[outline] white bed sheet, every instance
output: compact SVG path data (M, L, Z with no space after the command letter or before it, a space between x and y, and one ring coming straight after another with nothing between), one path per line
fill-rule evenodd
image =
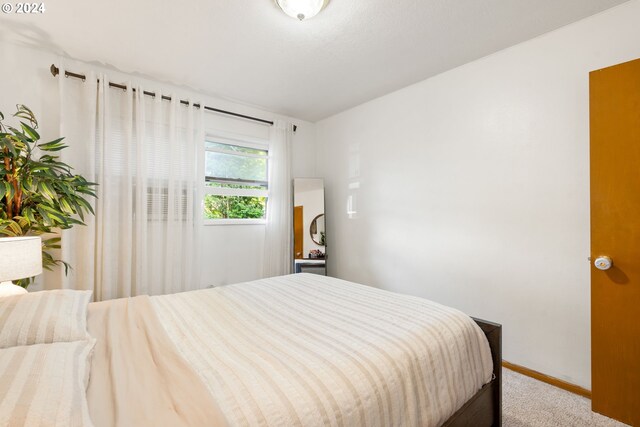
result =
M397 294L332 278L308 274L298 274L185 293L153 297L151 301L162 324L179 351L200 376L231 425L247 426L439 426L445 421L492 378L491 350L484 334L471 318L459 311L421 298Z

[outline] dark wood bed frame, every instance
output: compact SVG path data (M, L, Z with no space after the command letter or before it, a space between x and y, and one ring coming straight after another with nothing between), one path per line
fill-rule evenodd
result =
M491 322L473 318L483 331L487 338L491 351L494 370L493 380L484 386L451 417L443 424L443 427L465 427L469 426L478 427L499 427L502 423L502 379L501 374L502 352L502 346L501 325Z

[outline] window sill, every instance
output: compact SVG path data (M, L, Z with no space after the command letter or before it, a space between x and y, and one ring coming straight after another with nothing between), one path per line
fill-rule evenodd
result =
M204 226L230 225L266 225L266 219L210 219L208 220L204 220Z

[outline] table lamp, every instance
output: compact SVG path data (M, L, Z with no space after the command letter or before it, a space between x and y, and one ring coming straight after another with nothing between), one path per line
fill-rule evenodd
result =
M12 295L23 294L27 292L25 289L12 283L15 280L32 277L42 273L42 247L41 238L37 236L27 236L25 237L12 237L0 238L0 297Z

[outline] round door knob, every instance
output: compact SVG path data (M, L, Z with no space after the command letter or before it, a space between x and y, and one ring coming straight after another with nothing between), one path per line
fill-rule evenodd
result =
M595 259L594 264L597 269L602 270L606 270L610 269L613 263L611 258L607 256L600 256Z

